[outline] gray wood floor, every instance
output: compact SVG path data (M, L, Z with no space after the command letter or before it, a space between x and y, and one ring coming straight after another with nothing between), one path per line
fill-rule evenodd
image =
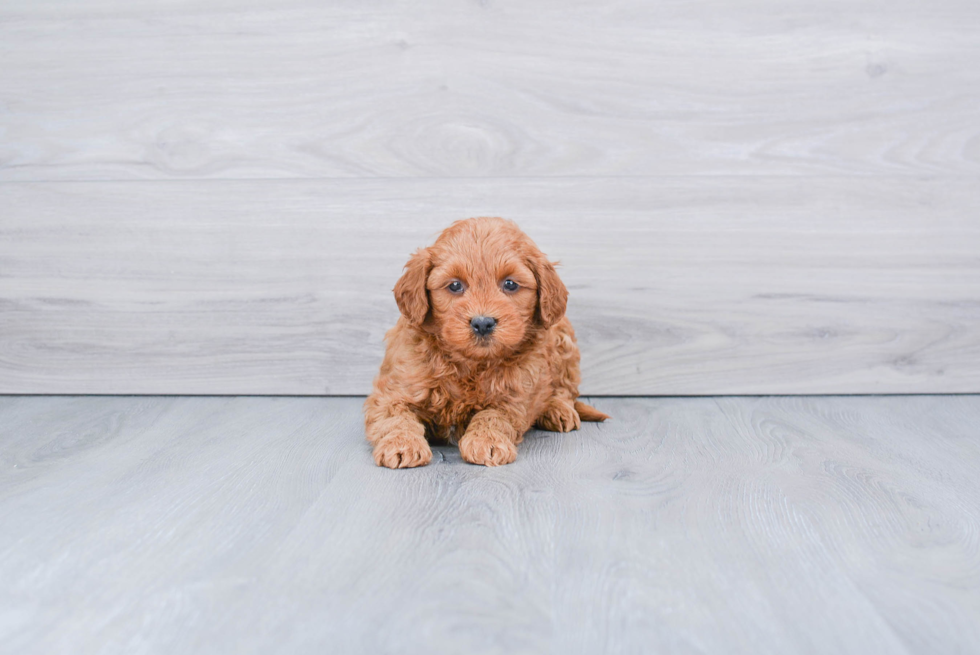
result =
M454 219L483 214L515 218L562 267L583 352L584 392L609 395L683 394L980 392L980 4L974 0L610 0L334 1L312 0L4 0L0 5L0 393L365 394L381 358L381 334L395 320L391 289L407 256Z
M452 448L438 448L432 466L395 472L374 467L363 439L358 398L5 397L0 400L0 647L3 653L655 653L977 653L980 639L980 396L915 397L785 397L593 399L615 419L565 436L531 432L515 464L494 470L466 465Z

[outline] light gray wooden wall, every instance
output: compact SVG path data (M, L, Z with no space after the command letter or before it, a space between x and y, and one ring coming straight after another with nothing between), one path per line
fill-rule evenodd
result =
M397 316L390 290L408 254L457 217L498 214L516 219L562 267L583 352L584 392L603 394L980 392L980 4L967 0L873 2L805 0L384 2L177 0L7 0L0 5L0 393L164 393L365 394L382 354L381 337Z

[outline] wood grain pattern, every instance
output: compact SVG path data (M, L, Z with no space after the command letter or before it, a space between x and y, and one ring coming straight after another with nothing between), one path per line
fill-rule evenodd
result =
M966 653L980 650L980 483L980 397L593 399L615 419L568 435L532 432L514 465L491 470L464 464L454 449L438 447L432 466L392 472L374 467L362 433L359 398L0 398L0 644L10 653L315 653L543 653Z
M407 254L455 218L490 213L516 218L553 257L562 258L583 351L586 392L596 394L980 392L980 198L980 68L980 5L966 0L825 2L754 0L700 2L455 0L358 2L183 0L7 0L0 13L0 393L348 394L365 392L380 359L381 337L396 315L388 292Z
M327 3L311 0L232 2L221 0L148 2L7 0L0 8L0 181L208 178L689 175L980 174L980 39L980 5L970 0L821 2L762 0L568 2L474 1Z
M390 291L408 255L454 219L478 213L514 217L551 257L563 260L562 275L572 293L569 309L582 349L585 393L615 395L980 392L980 199L974 179L684 178L605 180L472 180L221 181L0 184L0 202L6 213L0 225L0 393L365 394L381 360L383 335L398 316Z

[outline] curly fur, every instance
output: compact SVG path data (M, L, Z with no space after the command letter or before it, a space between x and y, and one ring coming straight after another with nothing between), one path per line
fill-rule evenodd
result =
M562 433L579 428L582 421L602 421L609 417L578 400L579 352L571 324L564 315L568 294L553 265L513 222L498 218L475 218L455 222L429 247L415 252L393 290L402 316L386 336L387 352L365 405L366 433L378 465L393 468L423 466L431 460L430 441L457 443L464 461L492 466L513 462L524 433L533 426ZM469 323L477 315L493 317L498 322L489 337L479 338ZM519 286L512 292L502 284L511 279ZM448 285L456 280L464 287L455 293Z

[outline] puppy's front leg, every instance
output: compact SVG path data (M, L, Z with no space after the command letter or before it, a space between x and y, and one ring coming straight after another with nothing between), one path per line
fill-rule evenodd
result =
M427 465L431 460L432 452L426 439L424 426L411 410L386 406L373 402L373 396L367 403L366 433L368 441L373 445L373 456L377 465L392 468L407 468Z
M506 465L516 460L517 453L516 445L523 435L514 426L513 418L496 409L486 409L475 414L459 442L459 448L462 458L469 463L490 466Z

